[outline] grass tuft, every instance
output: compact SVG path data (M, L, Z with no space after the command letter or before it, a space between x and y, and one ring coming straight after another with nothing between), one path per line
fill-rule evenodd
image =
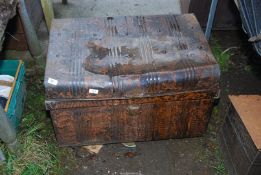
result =
M3 143L0 143L0 147L5 154L6 158L6 162L0 165L0 174L13 175L32 175L55 174L63 174L63 160L67 157L72 157L72 151L68 148L59 148L56 144L54 133L52 126L51 119L46 116L46 112L44 103L45 97L44 98L43 78L43 74L37 79L30 77L28 77L26 81L27 83L27 97L22 121L18 136L18 139L21 145L20 149L20 153L18 155L14 155L8 151Z
M231 57L230 49L223 50L219 43L216 41L214 41L212 45L212 51L216 59L220 66L221 71L223 72L227 72L229 68L230 57Z
M220 148L217 148L215 152L215 156L217 161L215 166L212 168L214 168L216 172L215 174L218 175L227 175L228 173L225 167L223 157L222 159L222 154Z

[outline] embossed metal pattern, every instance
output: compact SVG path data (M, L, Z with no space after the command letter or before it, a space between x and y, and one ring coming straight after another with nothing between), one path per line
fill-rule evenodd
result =
M150 16L78 19L64 19L54 20L52 25L45 77L46 98L46 108L51 111L51 115L58 142L60 146L110 143L138 141L142 141L201 136L205 131L213 105L213 98L218 90L219 68L211 52L198 23L193 15L186 15L178 16L166 15L164 16Z
M53 110L51 112L57 140L60 146L75 146L93 144L116 143L121 142L142 141L157 140L175 138L194 137L201 136L205 131L211 110L212 102L210 99L202 100L174 101L162 103L147 103L136 105L132 105L102 106L96 107Z
M201 29L196 19L192 14L176 16L172 15L156 16L118 17L79 19L54 19L51 27L45 78L45 83L47 101L54 99L102 99L106 98L115 99L122 98L147 97L158 95L173 95L180 92L193 91L216 91L218 88L218 82L220 74L219 67L212 54ZM51 84L47 82L49 78L57 80L57 84Z

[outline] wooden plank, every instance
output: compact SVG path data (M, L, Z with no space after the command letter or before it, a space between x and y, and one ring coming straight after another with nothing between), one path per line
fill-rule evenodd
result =
M12 85L11 91L10 91L6 105L4 111L7 112L8 110L9 104L10 106L10 101L12 97L13 91L15 87L16 83L20 70L22 64L22 60L20 60L19 63L15 76L14 81Z
M261 110L261 96L259 95L241 95L237 96L229 96L230 99L232 103L239 115L246 128L254 143L259 151L261 148L261 116L260 118Z
M50 31L52 19L54 18L54 14L53 10L52 1L50 0L41 0L42 7L44 12L45 19L48 29L48 31Z
M241 143L237 136L237 134L234 129L229 120L227 116L222 129L222 134L224 141L223 146L226 150L228 154L229 160L230 161L232 162L234 170L238 175L245 174L246 174L248 169L251 165L252 160L250 160L245 152L244 148Z
M2 80L0 80L0 86L7 86L11 87L13 83L8 81Z
M229 111L227 119L236 135L238 143L239 143L240 147L242 147L245 151L245 153L249 159L250 160L254 160L256 157L258 150L255 145L245 126L237 112L233 105L231 105Z
M190 0L180 0L181 10L182 14L188 13L189 11Z
M254 106L252 101L254 96L250 96L251 98L247 96L229 96L231 102L229 105L229 109L227 113L226 119L224 122L222 129L222 140L221 144L224 151L226 151L229 158L228 160L232 163L235 174L242 175L257 175L261 174L261 157L260 150L258 150L250 134L249 129L246 125L244 118L248 116L247 118L251 118L251 122L253 122L253 117L252 113L253 111L252 107L256 109L255 105L259 103L254 102Z

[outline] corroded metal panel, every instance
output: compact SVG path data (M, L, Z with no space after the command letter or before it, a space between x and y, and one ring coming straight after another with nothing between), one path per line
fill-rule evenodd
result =
M73 145L96 144L121 142L154 140L201 136L204 132L210 117L214 97L218 89L218 83L220 74L219 67L212 54L202 31L197 21L193 15L183 15L179 16L166 15L162 16L145 16L78 19L54 19L52 24L45 77L46 101L46 108L50 110L57 138L59 144L64 146Z
M58 143L62 146L94 144L115 143L119 142L142 141L158 140L174 138L195 137L200 136L204 133L208 122L212 107L212 100L199 100L177 101L164 102L162 99L160 103L142 103L143 99L141 99L140 104L121 105L109 106L104 103L104 106L84 108L73 108L52 110L51 113Z
M106 18L72 19L54 19L52 25L45 77L45 83L47 99L82 99L119 98L146 97L157 95L173 94L186 91L210 90L217 91L219 76L219 67L212 54L201 29L196 19L193 15L182 15L180 16L168 15L166 16L110 17Z

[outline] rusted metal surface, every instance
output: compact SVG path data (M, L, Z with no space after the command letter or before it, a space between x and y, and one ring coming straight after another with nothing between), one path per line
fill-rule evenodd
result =
M199 136L204 133L212 106L213 98L218 90L218 84L220 72L219 67L212 54L202 31L197 21L193 15L184 15L178 16L169 15L165 16L156 16L74 19L54 19L52 24L45 77L46 101L46 107L51 113L59 145L76 145L153 140Z
M198 23L193 15L185 15L181 16L159 16L137 17L96 18L84 19L54 19L51 29L47 64L45 76L45 83L47 99L82 99L89 98L93 99L104 98L118 98L143 97L156 95L174 94L178 92L197 90L217 89L219 77L219 67L214 58L210 50ZM98 90L98 93L89 93L89 89L93 89ZM51 79L56 81L54 84L47 82Z
M1 0L0 3L0 51L2 50L2 46L5 36L5 30L8 22L16 13L16 9L17 1L15 0L7 0L3 1Z
M97 100L81 99L72 99L68 100L64 99L54 99L46 101L46 108L49 110L63 109L84 108L91 107L106 106L127 105L135 104L156 103L166 102L177 101L186 101L190 100L207 99L211 99L215 96L215 92L211 92L205 91L207 92L194 92L182 93L178 93L174 95L157 96L151 97L140 97L124 99L125 98L119 99L101 99Z
M208 99L180 101L173 101L167 102L159 98L162 101L158 103L143 103L143 97L138 104L108 106L105 104L101 106L85 108L75 108L52 110L51 113L58 143L62 146L77 145L111 143L137 141L144 141L165 139L191 137L201 136L205 131L212 107L212 101Z
M228 154L229 160L232 164L234 169L235 174L240 175L257 175L261 174L261 150L257 148L256 144L251 137L244 123L238 113L233 103L229 104L228 112L226 115L226 119L223 126L221 134L222 138L222 147L224 151ZM248 97L246 95L243 99Z

